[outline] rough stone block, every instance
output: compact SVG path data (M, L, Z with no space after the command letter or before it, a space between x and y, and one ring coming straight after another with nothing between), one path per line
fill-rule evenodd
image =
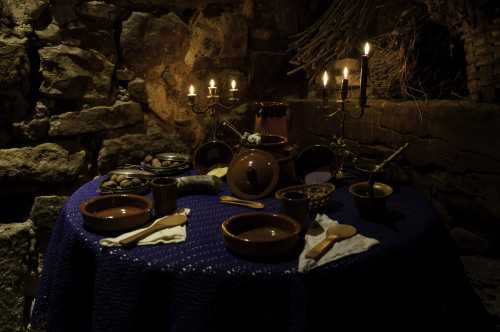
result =
M6 34L0 32L0 123L8 123L21 120L25 115L29 107L28 97L30 86L30 64L27 53L27 38L21 38Z
M122 32L120 38L120 44L123 51L124 63L137 74L142 77L151 70L158 66L176 61L182 60L188 48L189 36L189 28L176 14L172 13L156 18L150 14L139 12L133 12L129 18L123 23Z
M4 332L22 331L24 303L24 283L29 271L27 263L30 250L32 235L32 225L30 221L24 223L4 224L0 224L0 313L0 331Z
M469 256L462 256L461 258L467 273L476 292L479 296L488 311L494 318L497 323L497 328L500 327L500 300L500 260L494 258L490 258L477 255L473 255Z
M131 134L116 138L104 140L98 158L98 165L99 171L103 174L123 164L138 163L148 154L153 154L161 152L186 152L188 149L181 141L177 135L164 133L150 133L146 134Z
M31 211L31 215L30 218L32 222L38 249L42 253L46 251L50 237L51 232L60 212L68 198L67 196L39 196L35 198Z
M81 4L77 9L77 13L81 16L87 19L101 23L112 25L118 17L120 13L120 8L112 4L100 1L89 1Z
M192 68L194 67L199 68L199 63L209 60L215 64L222 65L229 59L242 59L246 57L247 51L247 45L248 27L245 19L239 12L223 12L220 16L208 17L201 15L195 21L192 28L192 35L189 49L185 57L185 63Z
M478 56L477 55L476 65L479 66L486 66L491 65L494 61L493 53L491 52L484 55Z
M37 229L44 228L52 228L61 210L65 203L68 198L67 196L39 196L35 198L32 208L30 218L33 222L33 226Z
M44 80L40 88L40 92L46 96L57 99L81 101L90 105L103 104L108 103L114 67L114 63L107 57L99 52L92 49L86 50L80 48L63 45L44 47L39 50L41 65L41 70Z
M146 88L144 79L138 78L137 78L128 83L128 90L131 98L135 101L145 104L147 104L148 100Z
M132 102L118 102L111 107L105 106L100 106L88 109L78 112L70 112L59 115L52 116L50 119L50 125L49 136L68 136L103 131L133 125L142 122L144 114L139 103Z
M14 133L16 137L22 140L36 141L40 140L44 138L48 135L49 125L49 118L43 118L41 119L34 119L30 121L25 121L13 124Z
M56 144L50 143L46 143L34 147L30 147L7 149L0 150L0 183L41 183L45 184L52 183L61 183L75 180L77 176L81 173L85 165L85 151L80 151L72 154L67 150Z

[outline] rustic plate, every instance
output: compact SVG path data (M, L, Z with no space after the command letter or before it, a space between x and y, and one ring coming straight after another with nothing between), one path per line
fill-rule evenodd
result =
M316 181L320 179L325 182L332 178L335 171L336 159L334 151L326 145L312 145L302 150L298 155L295 161L295 170L298 177L308 184L309 181Z
M204 175L211 169L216 165L229 165L233 157L233 152L230 146L225 143L221 141L215 140L211 140L213 141L206 142L200 145L196 150L194 154L193 160L194 166L200 175Z
M246 213L235 215L224 221L221 227L226 247L235 253L249 257L262 258L282 256L290 252L295 249L299 241L299 234L301 230L301 226L293 219L285 215L262 212L256 212L254 213Z

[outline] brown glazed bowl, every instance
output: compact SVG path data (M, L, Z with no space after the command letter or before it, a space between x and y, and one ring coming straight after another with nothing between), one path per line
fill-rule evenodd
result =
M142 196L130 194L123 194L121 195L109 195L92 198L80 204L80 211L83 217L84 225L89 229L96 232L110 232L127 231L143 225L150 220L153 204L150 200Z
M224 221L221 227L226 247L235 253L248 257L261 258L269 258L282 256L294 250L299 242L299 235L301 231L301 226L293 219L285 215L262 212L254 212L235 215Z
M373 186L374 192L374 197L369 197L368 190L368 181L353 184L349 187L349 191L354 199L355 205L360 215L366 218L377 218L383 216L386 210L386 202L388 197L393 193L393 189L389 185L379 182L375 182Z

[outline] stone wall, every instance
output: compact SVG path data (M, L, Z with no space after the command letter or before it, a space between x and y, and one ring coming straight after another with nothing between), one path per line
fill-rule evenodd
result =
M250 89L258 93L279 96L278 81L283 80L288 58L285 52L289 35L296 33L306 26L314 15L316 1L249 0L165 1L130 1L38 0L20 1L2 0L0 4L1 17L0 24L0 196L15 193L31 196L53 194L69 194L84 181L125 163L138 163L147 154L168 150L190 152L204 139L207 119L191 114L186 99L189 84L196 85L200 107L205 106L208 80L215 77L221 96L227 97L230 79L236 79L244 103ZM240 114L249 107L241 107L238 112L230 111L226 115L236 121L245 121ZM268 70L271 62L274 70Z

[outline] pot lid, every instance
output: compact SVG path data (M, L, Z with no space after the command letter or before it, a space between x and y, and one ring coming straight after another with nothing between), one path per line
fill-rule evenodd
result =
M262 150L255 149L251 149L242 152L234 158L229 167L227 177L229 186L233 194L238 197L244 199L258 199L269 195L276 187L279 177L279 166L277 161L272 154Z

